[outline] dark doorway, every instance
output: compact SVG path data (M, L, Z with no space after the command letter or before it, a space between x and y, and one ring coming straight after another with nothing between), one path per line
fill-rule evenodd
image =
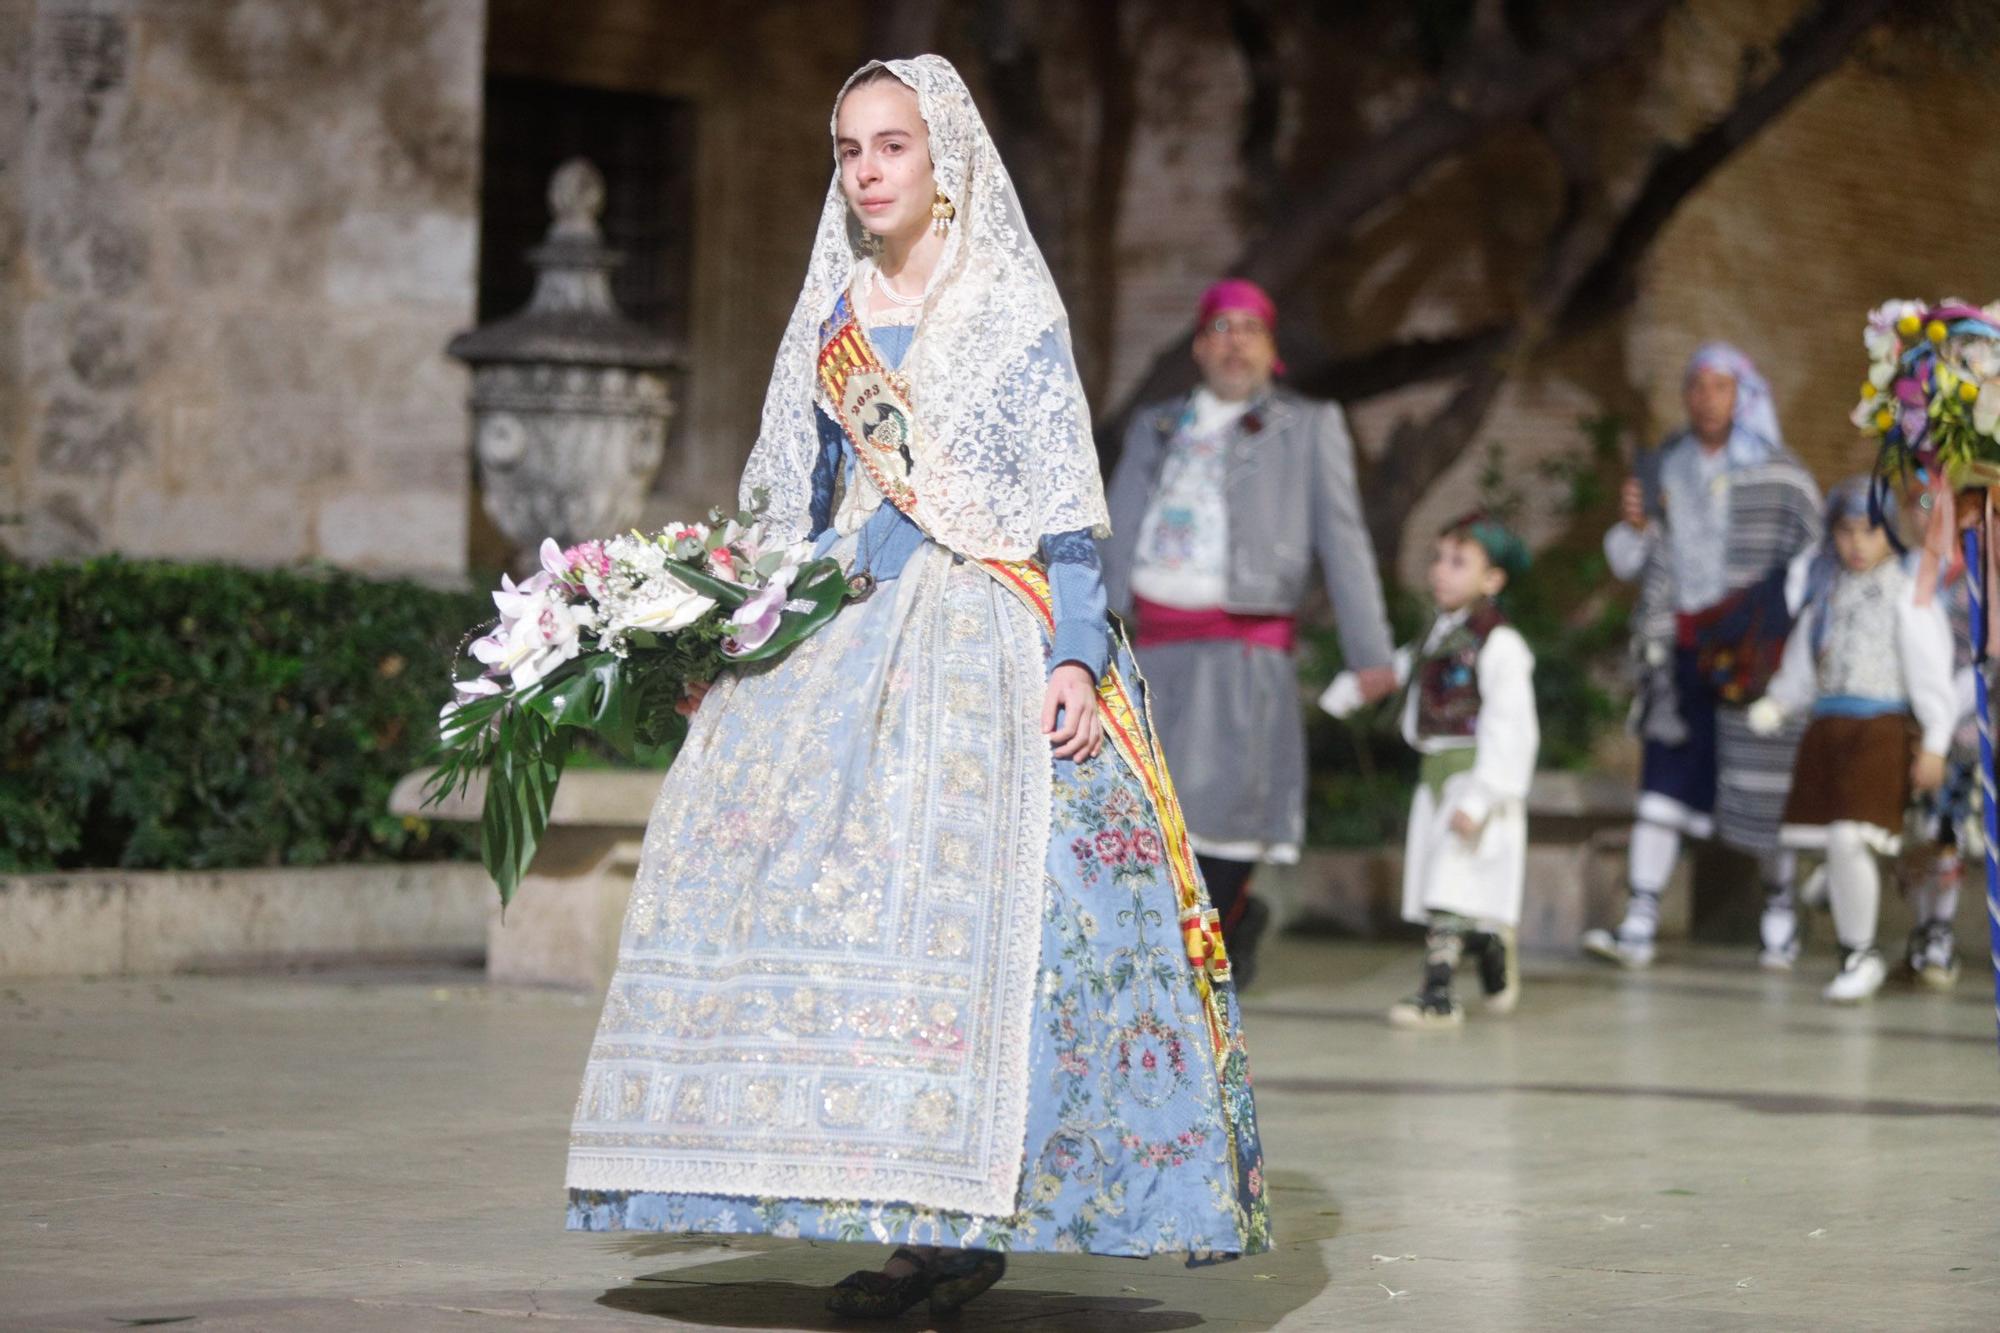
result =
M545 195L553 170L569 157L584 156L596 164L606 179L605 231L607 242L626 256L612 277L615 297L628 317L685 343L690 272L694 111L689 103L673 98L605 90L517 76L489 75L486 82L477 317L483 322L513 313L528 301L534 279L524 253L542 240L550 221Z

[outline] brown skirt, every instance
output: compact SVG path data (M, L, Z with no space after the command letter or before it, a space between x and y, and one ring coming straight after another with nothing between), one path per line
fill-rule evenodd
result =
M1784 827L1821 827L1837 821L1852 821L1871 825L1892 835L1901 834L1905 809L1911 798L1910 769L1914 756L1914 721L1907 712L1868 718L1826 716L1812 719L1800 743L1782 823Z

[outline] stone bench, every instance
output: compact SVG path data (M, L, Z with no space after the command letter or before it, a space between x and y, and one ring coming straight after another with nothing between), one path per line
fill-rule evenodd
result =
M643 835L664 775L656 770L574 769L563 774L552 805L549 825L528 872L502 917L497 891L492 892L486 932L488 976L496 982L555 985L603 991L615 968L620 930L643 845ZM484 776L475 778L467 790L434 807L424 807L424 787L432 771L424 768L403 777L389 799L391 812L447 821L478 822L485 795Z

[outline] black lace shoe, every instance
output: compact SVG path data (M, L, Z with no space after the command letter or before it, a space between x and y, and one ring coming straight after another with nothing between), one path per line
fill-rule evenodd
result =
M825 1307L832 1314L849 1317L885 1319L896 1317L930 1296L936 1282L935 1265L905 1246L896 1250L890 1261L901 1260L914 1266L912 1271L896 1278L875 1270L860 1270L841 1280L829 1294Z
M1006 1273L1006 1256L1001 1252L984 1250L966 1250L939 1259L933 1266L934 1284L929 1296L929 1313L936 1320L953 1315L964 1305L996 1284Z

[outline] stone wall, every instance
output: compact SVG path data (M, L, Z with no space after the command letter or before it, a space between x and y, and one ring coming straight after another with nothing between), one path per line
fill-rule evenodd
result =
M406 6L340 0L0 0L0 535L9 547L44 556L103 550L272 562L318 557L361 568L462 569L471 497L462 374L439 350L472 316L481 70L687 99L696 114L693 271L679 431L648 510L656 519L732 498L828 175L824 120L834 89L863 56L875 10L850 0L745 4L720 23L712 10L640 0L437 0ZM1938 108L1982 95L1967 73L1930 69L1921 83L1872 60L1850 61L1726 165L1676 216L1645 267L1639 304L1597 336L1521 367L1472 448L1412 516L1419 535L1471 502L1488 447L1498 447L1530 498L1529 535L1547 539L1564 522L1534 464L1578 445L1577 416L1610 409L1649 442L1676 420L1679 366L1702 337L1736 339L1766 366L1793 442L1828 482L1863 461L1844 419L1861 364L1855 330L1866 307L1891 294L1985 298L1979 218L2000 204L2000 140L1942 132ZM1127 5L1136 105L1116 233L1115 316L1109 353L1092 349L1100 408L1116 403L1179 330L1201 288L1244 247L1244 203L1258 192L1237 151L1246 75L1213 5ZM1549 217L1548 153L1523 131L1499 134L1372 217L1288 305L1302 340L1344 354L1493 315L1511 299ZM1606 76L1593 126L1607 160L1627 159L1640 136L1684 137L1733 94L1741 46L1782 31L1800 0L1691 0L1640 53L1676 71L1642 99L1629 96L1630 70ZM1408 54L1349 46L1280 54L1323 73L1284 105L1277 152L1314 152L1395 120L1410 90L1385 70ZM1026 8L1050 44L1049 88L1089 87L1072 10ZM1426 388L1368 402L1354 414L1363 451L1377 452L1398 419L1436 401ZM980 83L970 5L943 5L934 43ZM1060 149L1087 165L1096 115L1088 99L1053 97ZM1414 582L1426 543L1404 540L1399 575Z
M0 335L0 436L22 521L1 530L10 549L42 559L98 552L271 563L320 558L355 569L444 574L464 569L469 489L464 376L441 349L472 317L484 0L385 5L353 0L6 0L0 14L0 308L18 313Z

